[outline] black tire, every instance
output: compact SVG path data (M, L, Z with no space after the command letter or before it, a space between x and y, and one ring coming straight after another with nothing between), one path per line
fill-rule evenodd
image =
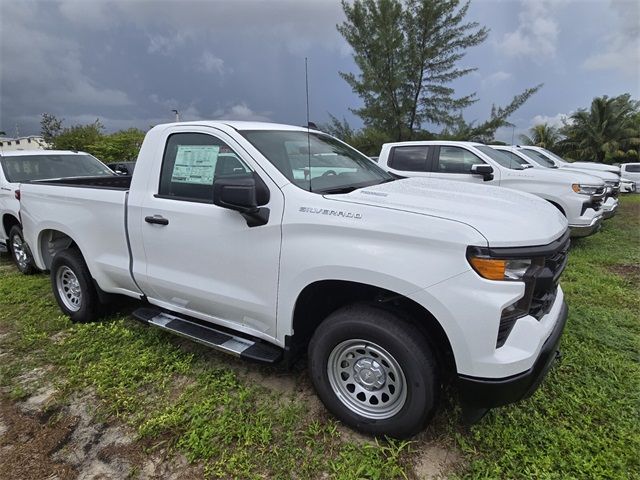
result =
M101 307L98 294L94 285L91 275L81 254L77 249L67 249L55 255L51 265L51 281L53 293L60 308L74 323L82 323L94 321L100 315ZM79 296L75 293L79 291Z
M14 263L20 272L26 275L30 275L38 272L38 268L36 266L31 252L28 246L24 241L23 233L21 228L19 225L15 225L9 230L8 246L12 259ZM20 250L15 249L15 245L19 245Z
M433 415L439 396L440 386L435 358L431 348L422 334L400 314L366 304L356 304L339 309L327 317L315 331L308 348L309 370L317 394L328 410L344 423L362 432L377 435L386 435L397 438L407 438L421 431ZM406 395L403 401L395 389L392 393L390 384L397 380L390 372L394 361L400 369L406 381L395 385L404 385ZM336 352L349 351L350 342L357 344L357 340L364 340L373 350L361 349L357 357L342 356ZM354 398L361 393L349 395L351 384L360 389L372 378L377 382L385 381L385 385L369 385L372 391L363 392L365 400ZM397 410L392 409L382 414L357 412L357 408L389 408L393 404ZM373 395L384 400L384 391L397 396L396 400L387 396L388 405L384 405L377 400L374 406L370 406ZM392 362L383 363L384 355L372 358L379 347L392 357ZM331 374L333 364L343 369L339 375ZM363 372L361 362L365 362L368 372ZM343 387L331 385L330 375L335 385L342 383ZM375 418L377 415L391 415L386 418ZM371 364L377 357L382 363ZM356 403L356 408L348 406L349 402ZM335 362L342 357L347 362Z

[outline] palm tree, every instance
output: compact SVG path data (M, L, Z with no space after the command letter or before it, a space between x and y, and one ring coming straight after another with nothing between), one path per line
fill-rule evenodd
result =
M561 137L557 128L547 123L537 124L529 130L530 135L520 135L520 139L523 144L541 147L550 150L554 150Z
M631 99L629 93L615 97L602 96L594 98L589 110L581 109L571 115L568 122L561 131L566 137L562 142L564 149L572 158L602 162L611 157L636 148L640 143L640 130L638 126L638 113L640 109L640 102Z

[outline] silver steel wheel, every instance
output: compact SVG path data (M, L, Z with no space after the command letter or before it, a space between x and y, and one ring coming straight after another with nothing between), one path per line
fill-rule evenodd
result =
M26 245L22 238L18 235L13 235L11 242L11 246L15 260L19 267L24 270L24 269L28 268L29 260L27 249Z
M57 290L62 301L66 308L74 312L78 311L81 307L82 301L82 290L76 275L68 266L61 266L56 273L56 282Z
M370 419L387 419L397 414L405 404L407 396L407 386L405 377L401 367L394 357L381 347L369 341L358 339L351 339L338 344L329 355L327 369L330 384L335 394L348 409L357 414Z

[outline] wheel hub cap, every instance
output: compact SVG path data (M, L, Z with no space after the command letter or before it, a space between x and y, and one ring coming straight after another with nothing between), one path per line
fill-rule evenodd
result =
M342 342L333 349L328 358L327 370L329 382L336 396L348 409L357 414L370 419L384 419L392 417L401 410L407 399L407 385L403 371L398 362L392 355L380 346L365 340L354 339Z
M21 238L17 235L15 235L12 240L12 250L16 261L22 268L26 267L28 260L27 254L25 248L24 243Z
M82 299L82 290L76 275L69 267L63 266L57 271L56 278L57 289L61 300L65 307L74 312L80 310Z
M355 363L353 368L354 374L354 380L368 390L377 390L384 386L386 381L386 375L382 366L382 365L372 358L364 358L359 360Z

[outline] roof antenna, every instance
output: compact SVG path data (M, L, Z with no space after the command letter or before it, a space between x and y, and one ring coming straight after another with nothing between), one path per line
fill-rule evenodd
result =
M309 94L308 71L308 59L309 58L305 57L305 74L306 96L306 124L307 132L308 154L308 164L309 186L309 191L312 192L311 182L312 178L311 165L310 140L310 136L309 105Z

